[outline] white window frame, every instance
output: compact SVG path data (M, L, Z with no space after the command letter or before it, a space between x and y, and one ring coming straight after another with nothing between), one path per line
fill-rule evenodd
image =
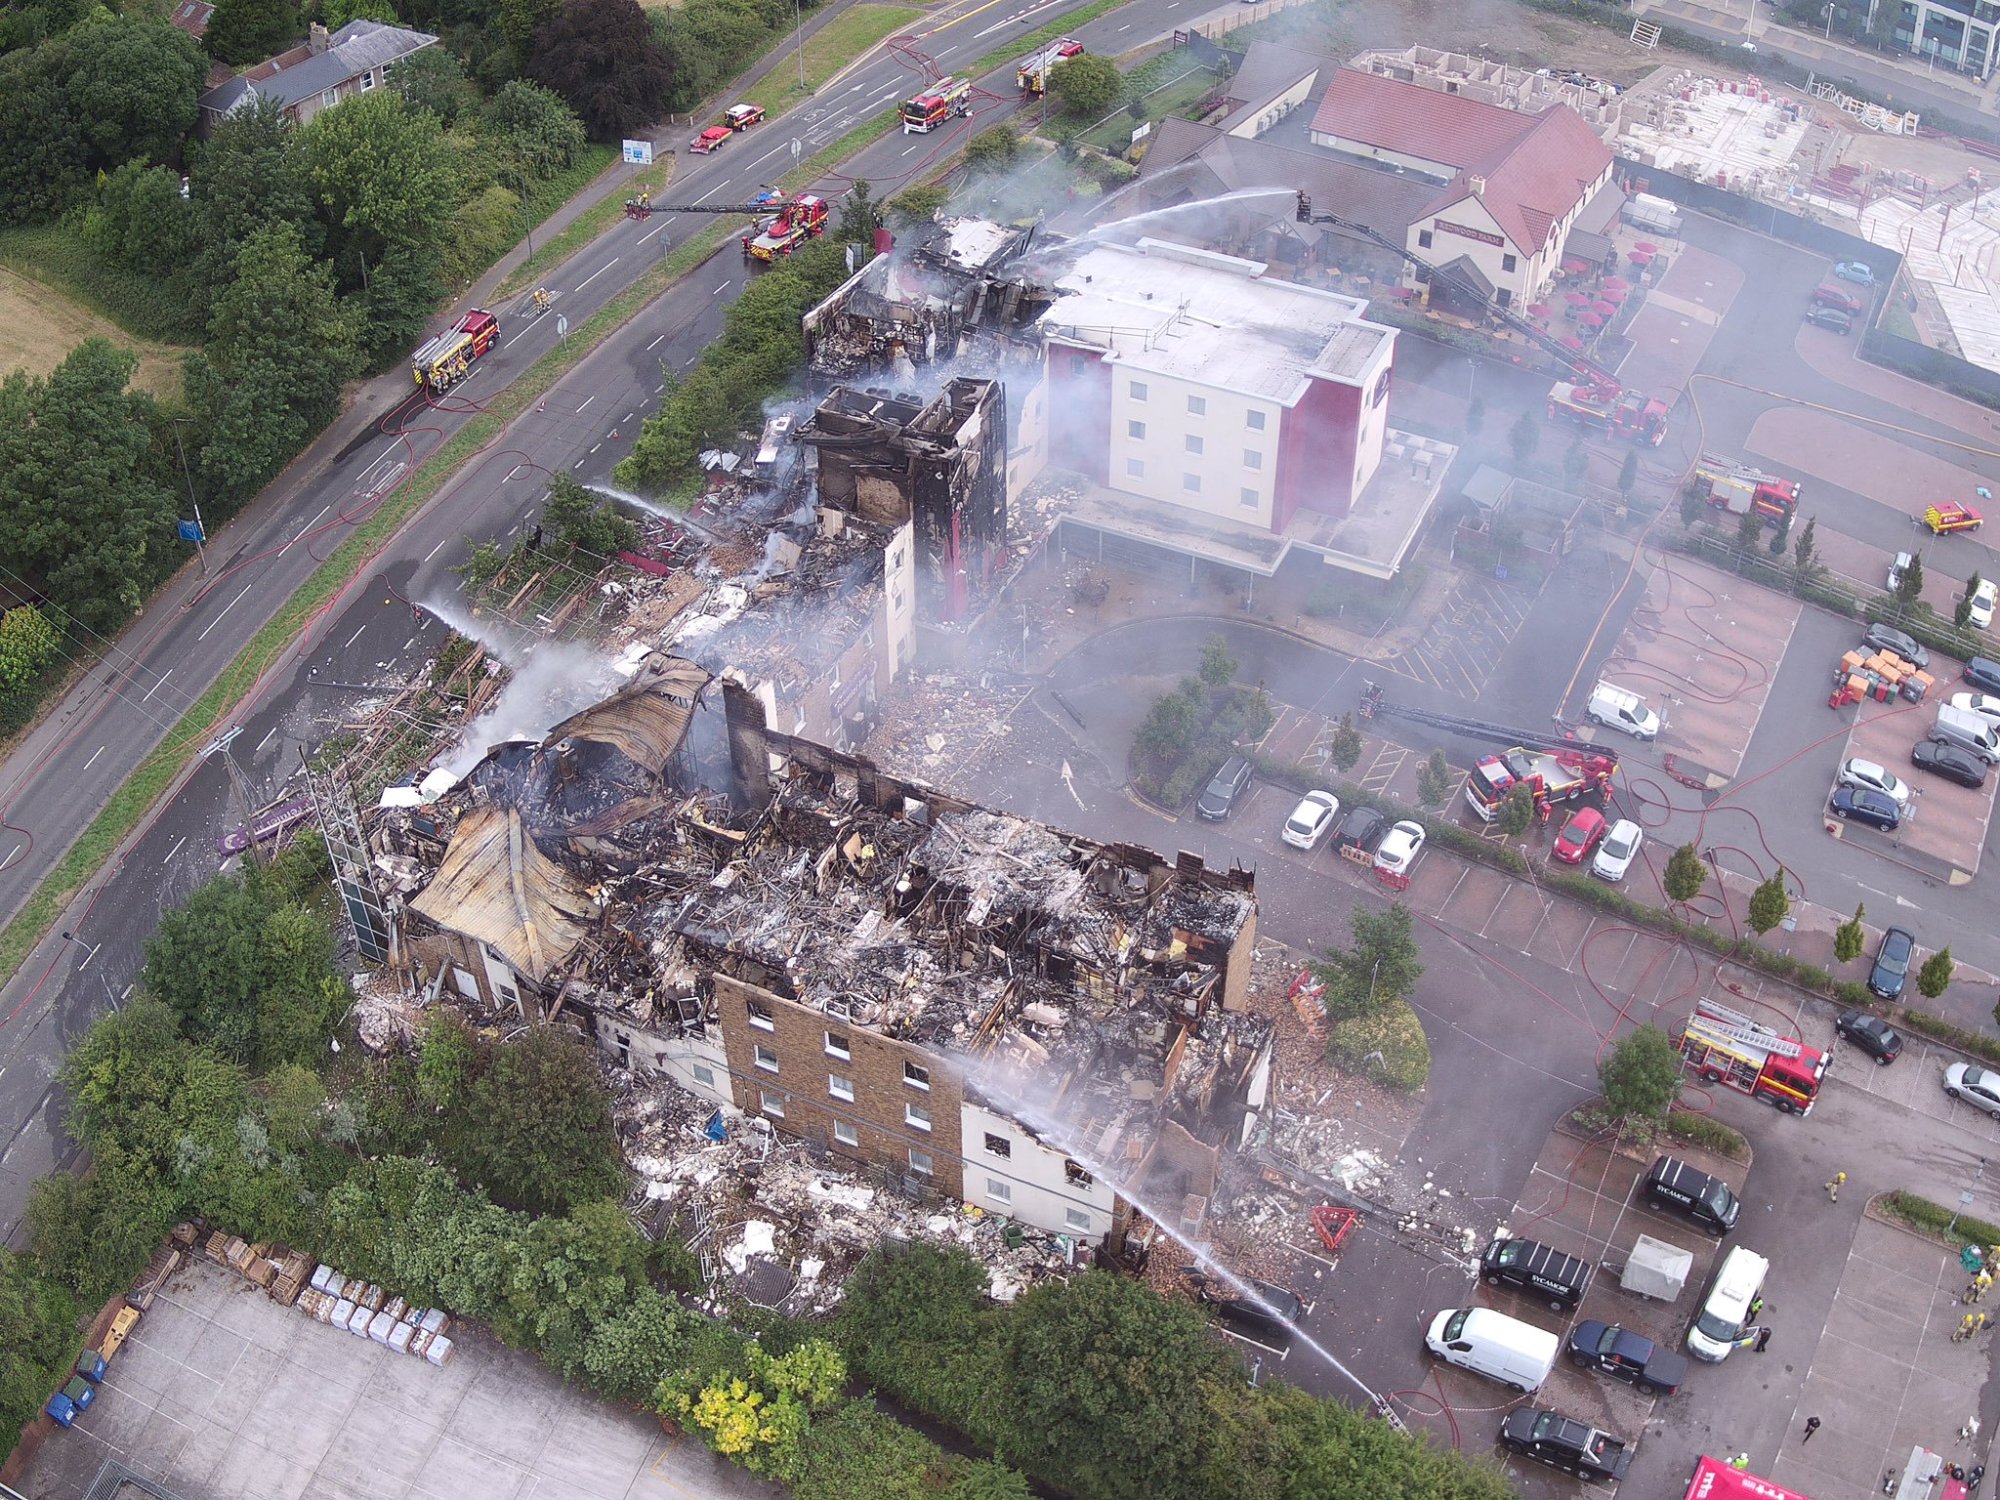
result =
M824 1051L826 1055L844 1061L852 1061L851 1039L845 1034L828 1031L824 1033Z
M1239 502L1243 508L1252 509L1258 508L1261 504L1260 492L1250 487L1240 487Z
M1199 475L1191 472L1184 472L1182 488L1185 492L1197 494L1201 493L1201 479Z
M912 1147L909 1152L910 1169L913 1173L929 1177L934 1174L934 1158L931 1152Z
M692 1064L691 1069L692 1076L697 1083L713 1088L716 1084L716 1078L712 1066L704 1062L697 1061Z
M1184 436L1184 447L1186 452L1192 455L1201 456L1204 451L1203 439L1200 435L1188 434Z
M905 1061L903 1082L908 1086L929 1093L931 1086L929 1080L929 1068Z
M1144 478L1145 465L1143 460L1135 458L1126 458L1126 471L1127 477Z
M782 1119L785 1115L783 1099L782 1095L760 1090L760 1113L773 1118Z
M359 77L359 87L361 92L372 91L376 86L376 79L373 69L362 73Z
M1011 1138L991 1132L984 1132L984 1149L987 1153L1003 1159L1011 1159Z
M828 1079L828 1087L830 1096L836 1099L852 1103L855 1097L853 1079L841 1075L829 1074Z
M859 1148L858 1130L851 1122L836 1119L833 1123L833 1139L842 1145Z
M774 1075L779 1072L779 1059L774 1049L758 1044L753 1044L753 1060L756 1068Z
M999 1179L988 1177L987 1182L987 1193L989 1197L1003 1203L1011 1203L1011 1185Z
M746 1012L751 1026L770 1032L775 1032L775 1019L771 1008L762 1001L752 999L746 1001Z
M1190 395L1187 398L1187 413L1192 416L1204 416L1206 412L1206 401L1204 396Z
M1127 426L1127 435L1129 439L1143 441L1146 436L1146 424L1142 421L1134 419L1128 419Z
M1070 1229L1082 1232L1089 1232L1092 1227L1092 1219L1090 1214L1084 1211L1068 1207L1065 1211L1065 1223Z
M927 1133L933 1129L929 1109L912 1101L905 1101L905 1125L910 1128L918 1129Z
M1148 400L1148 388L1147 383L1131 379L1128 383L1128 396L1131 401L1143 403Z
M1260 409L1251 409L1246 412L1246 427L1251 430L1263 431L1266 426L1266 413Z
M1248 469L1255 471L1261 471L1262 463L1262 454L1260 450L1247 449L1243 450L1244 466Z

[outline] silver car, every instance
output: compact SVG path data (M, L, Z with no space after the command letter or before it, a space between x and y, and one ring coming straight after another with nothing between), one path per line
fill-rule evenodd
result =
M1949 1097L1966 1102L2000 1119L2000 1072L1958 1062L1946 1068L1943 1089Z
M1877 791L1893 799L1906 812L1913 795L1909 785L1878 763L1859 758L1850 758L1841 765L1838 780L1839 785Z
M1599 846L1591 864L1591 874L1608 881L1618 882L1624 879L1637 856L1643 840L1643 831L1636 821L1622 819L1614 823Z

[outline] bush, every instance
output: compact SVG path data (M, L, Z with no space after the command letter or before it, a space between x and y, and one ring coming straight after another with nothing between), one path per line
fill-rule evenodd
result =
M1982 1247L2000 1243L2000 1227L1953 1211L1905 1191L1897 1190L1886 1194L1877 1200L1880 1207L1892 1217L1912 1227L1956 1245L1976 1244Z
M1944 1042L1993 1063L2000 1064L2000 1039L1967 1031L1951 1022L1928 1012L1908 1007L1902 1009L1897 1018L1904 1028ZM1848 984L1841 987L1847 992L1838 997L1844 1004L1866 1006L1874 1003L1875 997L1861 985Z
M1432 1057L1420 1017L1407 1001L1397 999L1368 1014L1339 1022L1328 1044L1329 1057L1347 1070L1374 1076L1393 1087L1412 1093L1426 1085Z
M1741 1162L1749 1160L1749 1143L1739 1132L1708 1115L1676 1107L1669 1115L1664 1127L1666 1135Z

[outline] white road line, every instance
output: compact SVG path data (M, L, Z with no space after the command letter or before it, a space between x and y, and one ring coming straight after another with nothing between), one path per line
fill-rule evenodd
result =
M663 332L646 345L643 352L648 352L660 342L664 339L665 336Z
M1131 24L1129 23L1116 29L1121 33L1131 29Z
M665 387L663 382L656 386L656 394L663 392Z
M507 535L511 536L519 532L521 523L517 522L508 529Z
M620 420L623 422L628 422L632 420L635 413L628 411Z
M364 632L366 627L364 625L356 630L343 644L343 650L351 646L356 639Z
M788 152L790 148L787 142L776 147L757 158L749 165L757 166L782 152ZM856 90L866 85L862 81L853 86Z
M278 732L278 726L274 725L253 749L253 756L261 751Z
M586 398L585 402L575 409L579 415L583 410L595 400L595 395Z
M602 445L601 441L598 443L593 445L589 451L592 454L596 453Z
M711 296L718 295L723 291L733 284L733 279L726 281L711 291Z
M523 467L521 464L516 464L502 480L503 484L510 482L520 475Z
M583 458L579 458L572 466L573 471L580 468L585 460Z
M303 527L301 531L281 548L278 555L282 556L290 547L312 530L327 513L330 508L330 504L322 509L316 516Z
M186 838L184 834L172 847L162 861L163 865L170 864L179 851L186 843Z
M215 618L208 623L208 629L196 636L196 640L208 640L208 630L212 630L222 623L222 617L242 603L242 599L250 590L250 584L244 584L244 594L240 594L225 604ZM160 678L160 682L166 682L166 678ZM153 698L149 691L148 698Z
M162 673L148 693L142 698L142 702L148 701L159 688L165 684L166 680L171 674L173 668L169 668L166 672Z
M427 562L436 555L446 543L448 538L441 540L428 552L422 560Z
M698 207L706 203L707 199L715 194L715 192L720 191L722 185L719 184L716 188L713 188L694 201L694 206Z
M643 244L662 232L668 225L668 221L663 222L641 236L637 243Z
M592 281L616 264L621 257L614 256L611 261L580 283L572 292L579 292Z
M93 754L86 763L83 769L87 770L103 754L106 747L101 746Z
M906 148L901 154L906 156L923 144L920 140Z

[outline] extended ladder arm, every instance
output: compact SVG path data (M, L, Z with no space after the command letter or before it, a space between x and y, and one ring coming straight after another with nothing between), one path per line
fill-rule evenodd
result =
M1385 716L1399 718L1490 743L1540 751L1589 753L1615 763L1617 756L1614 749L1572 737L1512 727L1464 716L1446 714L1424 709L1386 703L1380 684L1369 682L1358 707L1363 721Z

